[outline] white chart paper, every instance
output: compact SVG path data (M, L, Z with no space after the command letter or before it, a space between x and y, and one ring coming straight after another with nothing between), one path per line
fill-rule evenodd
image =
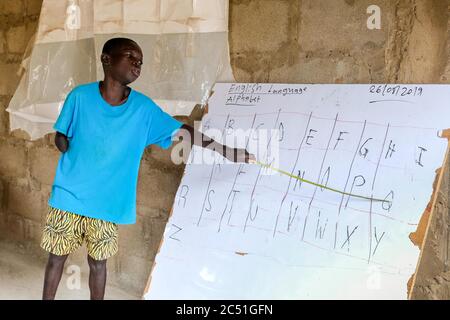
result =
M397 85L217 84L209 103L209 112L201 122L204 133L223 133L221 140L227 143L238 129L248 133L245 139L236 140L237 147L247 147L260 161L309 180L348 192L384 201L360 199L335 193L262 168L255 164L234 164L209 151L194 147L173 204L173 213L168 221L160 250L156 258L146 299L407 299L407 282L415 270L420 250L407 237L417 229L418 222L431 197L436 168L442 166L448 142L439 136L442 130L450 127L450 89L444 85ZM269 141L278 147L270 149L260 147ZM273 133L269 139L260 133Z

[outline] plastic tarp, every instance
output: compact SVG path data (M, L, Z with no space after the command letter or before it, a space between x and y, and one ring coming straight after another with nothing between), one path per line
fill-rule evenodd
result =
M44 0L42 6L37 32L30 43L22 63L22 76L18 87L6 110L10 113L10 130L20 129L27 131L33 141L53 131L52 126L60 112L66 95L77 85L103 79L104 75L100 61L100 56L103 45L108 39L115 37L127 37L133 39L141 46L144 56L144 62L140 78L130 85L135 89L149 96L167 112L173 115L189 115L196 104L205 104L211 89L216 81L234 81L230 65L228 45L228 0Z

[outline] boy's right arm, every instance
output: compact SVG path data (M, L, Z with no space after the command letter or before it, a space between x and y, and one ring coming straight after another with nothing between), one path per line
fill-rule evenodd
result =
M69 146L69 142L66 136L63 134L57 131L55 137L55 144L60 152L64 153L65 152L66 152Z
M73 132L75 119L77 99L78 93L74 88L67 96L65 100L61 110L56 121L53 126L53 128L56 132L55 137L55 144L60 152L64 153L68 150L69 146L69 139L73 136Z

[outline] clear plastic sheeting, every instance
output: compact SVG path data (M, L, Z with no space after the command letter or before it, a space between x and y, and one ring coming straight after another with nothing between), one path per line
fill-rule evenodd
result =
M10 123L11 131L20 128L27 131L33 141L53 131L52 126L56 120L67 94L77 85L103 79L104 75L100 61L100 55L104 42L113 37L127 37L133 39L141 46L144 56L144 62L140 78L130 85L135 89L149 96L167 112L173 115L189 115L196 104L205 104L216 81L234 81L229 60L228 39L228 0L47 0L43 0L38 30L32 42L31 54L26 53L22 64L24 71L18 87L7 109L10 114Z

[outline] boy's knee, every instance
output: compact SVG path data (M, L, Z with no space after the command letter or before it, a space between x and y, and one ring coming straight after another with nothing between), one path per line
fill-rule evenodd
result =
M58 267L62 266L65 262L68 256L69 255L64 255L60 256L50 253L49 256L48 263L50 267Z
M106 259L102 260L96 260L92 258L92 257L88 255L88 263L91 270L95 271L99 271L105 268L107 260Z

